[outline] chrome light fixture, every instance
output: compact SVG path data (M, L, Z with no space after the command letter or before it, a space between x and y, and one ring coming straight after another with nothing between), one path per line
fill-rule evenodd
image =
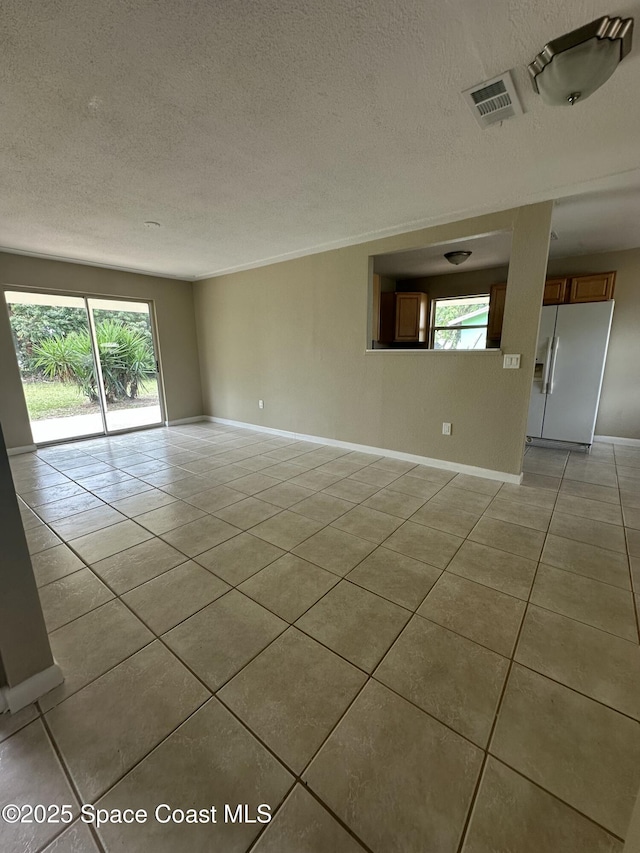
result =
M548 105L573 105L579 100L584 100L604 84L613 73L621 60L630 52L632 45L633 18L625 18L605 16L548 43L528 67L534 89Z
M459 265L466 261L471 256L472 252L470 251L453 251L443 254L447 261L453 265Z

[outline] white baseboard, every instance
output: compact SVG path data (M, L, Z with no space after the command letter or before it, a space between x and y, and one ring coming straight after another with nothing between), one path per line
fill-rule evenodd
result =
M201 422L208 419L203 415L196 416L168 421L165 421L165 425L168 427L183 425L199 422Z
M30 444L32 445L20 446L11 448L7 448L7 454L9 457L37 451L37 446L34 444Z
M65 679L59 665L55 664L12 687L0 687L0 713L7 711L14 713L22 709L62 683Z
M297 433L219 417L205 416L204 420L290 438L298 440L338 447L348 450L372 454L382 455L401 460L438 468L518 485L522 483L522 474L514 474L487 469L455 462L427 457L379 447L370 446L323 437Z
M597 442L630 446L635 447L640 447L640 439L610 436L606 436L594 435L594 441Z

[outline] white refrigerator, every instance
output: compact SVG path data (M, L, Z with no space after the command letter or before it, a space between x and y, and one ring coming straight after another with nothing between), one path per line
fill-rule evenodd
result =
M543 306L537 346L535 370L527 426L527 437L570 442L591 445L593 440L614 306L613 300L599 302Z

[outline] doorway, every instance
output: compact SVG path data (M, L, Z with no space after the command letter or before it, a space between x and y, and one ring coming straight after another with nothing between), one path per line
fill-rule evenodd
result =
M15 349L34 441L38 445L57 441L109 434L163 424L163 406L158 371L157 349L151 303L142 301L7 290L5 294Z

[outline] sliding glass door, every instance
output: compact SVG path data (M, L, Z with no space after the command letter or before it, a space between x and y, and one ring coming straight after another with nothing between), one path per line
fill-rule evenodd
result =
M37 444L109 433L161 424L163 419L157 368L157 359L150 305L142 302L17 291L5 291L13 338L34 440Z

